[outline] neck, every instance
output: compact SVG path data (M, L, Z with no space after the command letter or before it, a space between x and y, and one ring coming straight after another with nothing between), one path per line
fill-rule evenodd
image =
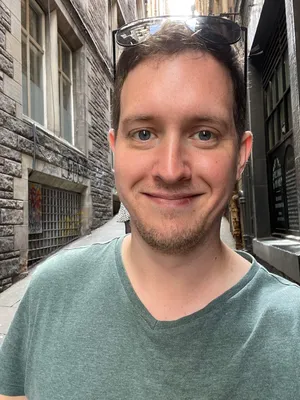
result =
M125 238L122 251L124 265L132 285L138 296L153 317L159 320L174 320L193 313L199 309L204 308L207 304L227 290L240 280L243 275L248 271L250 264L224 245L222 243L217 232L212 232L207 241L186 255L168 255L157 252L146 243L134 230L133 234Z

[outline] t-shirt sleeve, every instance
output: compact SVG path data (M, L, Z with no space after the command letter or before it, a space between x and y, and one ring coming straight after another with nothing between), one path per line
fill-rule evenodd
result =
M24 395L25 373L28 348L29 334L29 291L28 289L21 302L2 345L0 348L0 394L10 396L20 396Z

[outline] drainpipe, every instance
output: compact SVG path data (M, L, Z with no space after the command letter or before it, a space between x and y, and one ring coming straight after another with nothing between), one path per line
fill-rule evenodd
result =
M33 161L32 162L32 169L35 170L36 164L36 146L37 142L36 137L36 125L34 122L32 125L33 138L34 142L34 143Z

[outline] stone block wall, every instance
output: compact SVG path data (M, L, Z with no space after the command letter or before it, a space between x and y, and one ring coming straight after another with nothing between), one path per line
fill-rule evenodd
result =
M136 19L135 13L136 7L136 0L118 0L120 7L124 15L125 22L127 23L135 19Z
M27 273L28 245L28 181L34 176L41 184L46 184L81 193L83 218L82 235L107 222L112 216L112 190L114 183L110 162L110 154L107 141L107 134L110 126L109 115L109 95L113 81L111 63L111 56L107 45L103 39L107 33L107 0L94 0L87 3L81 0L75 0L64 3L77 25L84 22L78 29L85 41L81 58L85 86L77 89L76 96L81 96L85 105L84 110L76 110L77 114L81 112L80 125L75 126L75 131L85 131L79 140L83 143L75 142L81 151L59 139L45 129L38 127L34 130L33 123L22 115L21 39L21 0L1 0L0 5L0 292L10 287L14 280ZM135 17L135 0L128 0L126 18L132 21Z
M20 251L14 247L14 227L19 224L23 224L23 202L14 198L14 178L21 177L21 153L18 149L18 135L3 126L5 125L11 127L16 124L17 102L10 96L8 96L3 93L9 84L9 80L13 80L14 76L14 58L7 50L8 37L12 38L12 19L10 11L2 2L0 5L0 103L0 291L9 287L12 283L12 276L19 272ZM10 139L10 132L13 134ZM9 90L11 95L13 90ZM11 119L9 123L5 122Z
M109 160L109 148L107 139L107 135L109 130L109 95L110 83L104 74L99 74L99 62L93 53L89 52L87 57L88 61L88 75L89 87L88 110L90 123L88 130L90 140L92 147L89 152L89 162L91 174L91 191L93 206L93 223L92 228L95 228L108 220L112 216L107 214L107 210L112 204L112 188L114 184L111 167Z

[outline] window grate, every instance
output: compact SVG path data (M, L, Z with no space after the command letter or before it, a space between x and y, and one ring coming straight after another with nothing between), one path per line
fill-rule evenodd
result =
M81 218L81 198L80 194L50 187L42 186L41 206L42 208L42 233L37 233L29 234L29 243L28 266L47 256L54 251L69 243L80 236Z

